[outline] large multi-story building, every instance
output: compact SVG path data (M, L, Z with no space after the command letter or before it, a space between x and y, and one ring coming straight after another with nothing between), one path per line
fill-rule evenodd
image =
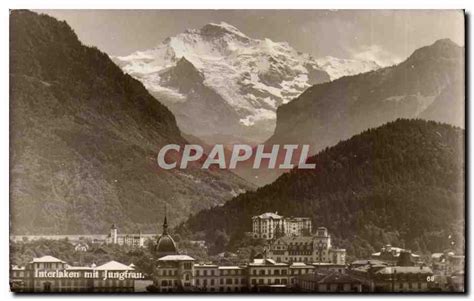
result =
M272 289L292 288L295 284L295 280L298 276L309 274L314 272L314 266L300 262L296 263L287 263L277 262L264 256L264 259L255 259L247 265L248 281L248 289L251 291L272 291Z
M175 243L168 231L167 217L165 215L162 235L158 238L155 251L158 259L153 277L154 289L159 292L189 291L193 290L194 284L194 265L195 259L189 256L179 254Z
M284 217L277 214L277 212L273 213L266 213L256 216L252 217L252 227L254 239L255 238L272 239L276 237L278 232L283 232L284 226Z
M135 281L143 279L142 273L135 271L134 267L125 265L115 261L111 261L99 266L71 266L59 259L51 256L44 256L40 258L35 258L24 267L13 266L11 269L11 290L15 292L32 292L30 293L42 292L135 292Z
M235 266L221 266L218 268L219 272L219 292L241 292L246 290L247 286L247 272L245 267Z
M123 245L133 247L144 247L145 242L147 239L151 239L156 235L152 234L144 234L140 232L133 234L119 234L118 229L114 223L111 227L109 235L105 239L105 244L112 244Z
M194 264L195 280L195 285L199 291L206 292L218 292L221 286L219 282L220 276L219 266L214 264Z
M323 227L319 227L314 235L308 236L284 236L271 241L268 246L268 258L275 260L277 262L294 262L317 263L329 263L339 265L344 265L346 252L344 249L333 248L331 244L331 238L326 228Z
M272 259L265 258L261 259L255 259L250 263L248 265L248 282L251 290L258 290L259 287L263 287L275 285L288 285L289 269L289 264L285 263L277 262Z
M278 215L278 211L274 213L270 212L252 217L252 234L254 238L260 238L269 240L277 238L281 236L291 236L310 235L312 228L311 219L307 217L285 217Z
M284 219L284 234L288 236L310 235L312 230L312 223L310 218L308 217L289 217Z
M167 255L159 258L153 278L155 288L160 292L190 291L192 291L194 286L194 263L195 259L189 256L176 254L178 255Z

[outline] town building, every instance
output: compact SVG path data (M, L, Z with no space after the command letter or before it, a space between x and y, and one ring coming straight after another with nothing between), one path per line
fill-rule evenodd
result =
M464 272L465 268L465 256L463 255L451 255L453 256L449 256L447 260L447 269L448 275L453 274L457 272Z
M254 238L271 239L276 237L277 232L283 232L284 226L284 217L277 214L277 212L273 213L269 212L270 213L265 213L258 216L252 217L252 224L253 234Z
M336 273L345 274L347 270L347 268L346 264L342 264L328 263L321 262L319 263L312 263L312 267L313 265L315 273L320 273L325 274Z
M465 267L465 255L455 255L455 253L451 251L446 251L442 253L433 253L431 257L431 261L434 273L438 275L444 275L449 276L456 272L464 271Z
M89 249L89 245L87 243L83 242L79 242L74 245L74 250L77 252L87 252Z
M219 266L214 264L206 264L194 264L195 280L195 285L200 292L219 292L221 287L219 281L220 275Z
M465 290L465 274L463 269L462 271L458 271L453 273L448 279L448 286L450 290L450 291L459 292L464 292Z
M285 236L277 239L272 242L268 245L268 258L275 260L277 262L313 262L315 257L314 239L310 236L294 237Z
M411 252L410 250L405 249L397 247L394 247L389 244L388 244L384 246L383 246L379 252L374 253L373 252L371 256L373 260L374 259L386 262L393 265L397 265L399 261L400 255L405 256L402 254L410 254L410 262L411 260L414 264L420 261L420 256Z
M289 218L284 218L284 234L288 236L310 235L312 230L312 223L310 218L308 217L287 217Z
M294 262L290 264L289 269L289 278L288 282L290 287L294 287L295 286L297 277L300 277L301 275L312 274L315 272L315 266L312 264L308 264L301 262Z
M247 281L246 268L238 266L218 266L219 278L219 292L243 292L247 290Z
M441 253L433 253L431 257L431 261L433 272L435 276L431 284L433 288L434 287L440 291L451 291L464 292L464 281L465 259L464 255L456 255L451 251L447 250Z
M262 259L255 259L247 265L248 271L248 279L249 287L251 291L258 291L265 287L275 285L288 285L289 264L285 263L278 263L272 259L264 258Z
M288 289L294 286L296 277L314 272L314 266L300 262L296 263L288 263L276 262L275 260L267 258L265 253L263 258L259 259L255 259L251 262L247 264L248 286L249 291L253 292L258 291L268 292L277 291L284 291L286 290L278 290L282 288Z
M154 290L158 292L165 292L192 291L194 287L194 263L195 259L187 255L183 255L179 254L175 243L168 231L167 217L165 213L162 235L158 238L155 251L158 259L153 277Z
M387 263L373 260L360 260L356 263L353 263L347 273L356 278L362 282L363 291L372 292L429 292L431 289L431 282L433 278L433 272L431 268L423 265L415 266L389 266ZM359 264L365 261L365 265Z
M314 235L308 236L284 236L276 239L269 242L267 249L268 249L267 257L276 261L277 262L294 262L317 263L329 263L339 265L345 265L345 259L346 253L345 249L333 248L331 244L331 238L326 227L319 227Z
M140 230L137 234L120 234L118 233L118 229L114 223L111 227L109 235L106 237L105 242L107 244L115 244L123 246L123 245L133 247L144 247L145 241L146 239L150 237L150 235L143 235Z
M35 258L24 267L12 266L11 271L11 290L15 292L27 292L31 293L42 292L106 292L110 293L115 292L134 292L135 288L135 281L143 279L143 275L135 270L134 268L115 261L111 261L99 266L71 266L59 259L52 256L44 256L40 258Z
M162 234L158 237L155 250L158 258L165 257L163 256L170 255L179 255L175 242L171 236L168 232L168 228L167 217L165 214L163 226L163 230Z
M166 255L158 259L156 270L153 277L154 288L159 292L176 292L193 291L194 284L194 263L195 259L187 255L175 254L177 255Z
M242 292L247 290L247 281L246 268L238 266L221 266L218 268L220 277L219 278L219 292Z
M307 217L284 217L277 213L268 212L257 216L252 216L252 233L254 238L259 238L268 240L277 238L281 236L292 236L309 235L312 230L312 226L311 219Z
M429 292L429 283L428 279L433 276L433 272L431 268L424 266L390 266L378 270L373 274L374 290L376 292L404 292L408 293L417 292Z
M351 270L358 268L383 268L389 265L388 263L379 260L375 260L359 259L361 260L356 260L350 263L349 268Z
M362 282L356 278L350 275L342 273L334 272L328 273L314 273L310 274L302 275L296 278L295 288L302 292L346 293L362 292Z

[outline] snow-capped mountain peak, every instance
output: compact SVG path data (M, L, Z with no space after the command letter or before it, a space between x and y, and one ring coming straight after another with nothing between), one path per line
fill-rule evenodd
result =
M327 56L320 58L316 59L317 64L330 75L332 81L333 80L345 76L358 74L363 73L381 68L381 66L374 61L368 60L364 60L348 59L338 58L331 56Z
M213 127L219 135L223 134L235 137L241 137L245 140L263 141L271 135L275 126L276 110L278 106L288 102L312 85L334 79L338 77L368 71L378 66L352 60L345 61L333 58L319 61L314 59L309 55L298 52L286 42L275 42L269 39L252 39L230 24L223 22L207 24L199 29L189 29L175 36L166 39L153 49L138 51L127 56L116 57L115 61L121 66L123 70L143 82L147 89L170 107L177 117L178 125L199 138L204 129L186 126L186 118L181 119L178 110L184 110L184 105L191 97L194 102L202 102L202 106L209 105L204 98L210 95L190 95L178 86L180 81L163 80L162 74L172 68L176 68L178 61L183 57L203 75L202 85L216 93L211 98L215 101L224 102L226 107L231 107L239 117L236 125L231 127L221 126ZM207 114L220 114L211 108L206 109ZM205 119L210 116L199 116Z
M205 35L214 36L218 36L225 35L227 34L234 35L243 39L251 39L235 27L225 22L220 22L219 24L215 23L209 23L200 29L201 34Z

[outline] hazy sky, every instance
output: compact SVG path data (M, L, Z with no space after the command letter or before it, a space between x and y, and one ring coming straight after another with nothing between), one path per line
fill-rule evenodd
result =
M431 44L437 39L449 38L460 45L464 45L464 18L462 10L341 10L337 11L315 10L163 10L41 10L61 20L66 20L75 31L83 43L96 46L111 55L125 55L137 50L150 48L158 44L167 37L176 35L188 28L200 28L207 23L224 21L233 25L249 36L255 38L269 38L275 41L286 41L297 50L311 54L317 57L329 55L345 58L363 58L372 59L385 64L406 58L417 48Z

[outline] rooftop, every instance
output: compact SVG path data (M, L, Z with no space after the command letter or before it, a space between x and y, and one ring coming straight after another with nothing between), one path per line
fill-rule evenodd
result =
M158 261L194 261L195 259L187 255L167 255L158 259Z
M242 269L241 267L237 266L219 266L218 269L223 270L233 270L238 269L238 270Z
M330 274L319 281L319 283L361 283L359 280L347 274L337 273L332 273Z
M347 274L345 274L334 272L335 273L325 274L319 273L307 274L300 276L300 279L310 281L312 281L323 284L328 283L361 283L359 280L354 277Z
M113 260L95 268L97 270L133 270L135 269L131 267L116 261L113 261Z
M336 266L341 267L345 267L345 264L328 263L326 262L315 262L311 264L311 265L315 266L319 266L319 267L323 266L330 267Z
M65 263L65 262L59 259L52 256L42 256L44 257L37 258L33 258L33 260L29 263Z
M285 263L279 263L272 259L254 259L253 262L249 263L248 266L287 266L287 264Z
M90 270L94 268L87 266L67 266L67 270Z
M314 268L314 266L312 265L307 264L303 262L293 262L290 266L290 268Z
M386 274L384 275L396 273L399 274L403 273L404 274L428 274L432 273L432 269L428 267L424 266L423 267L419 266L396 266L392 267L387 267L383 268L376 272L376 274Z
M254 218L269 219L269 218L276 219L280 219L284 217L279 215L278 216L277 212L274 213L270 212L266 212L268 213L264 213L260 215L252 217Z
M387 265L387 263L379 260L371 260L363 259L361 260L357 260L352 262L351 265L370 265L368 264L375 265Z

